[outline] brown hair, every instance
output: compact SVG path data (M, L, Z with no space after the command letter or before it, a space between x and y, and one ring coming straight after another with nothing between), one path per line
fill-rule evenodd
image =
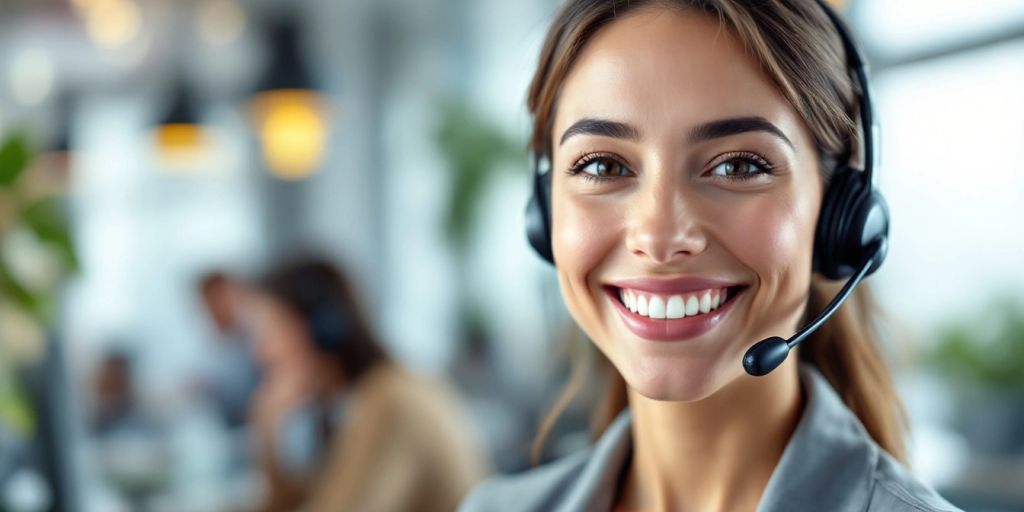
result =
M535 118L530 148L539 154L550 154L552 126L561 86L584 45L600 28L629 12L648 5L694 9L716 17L738 37L811 130L826 184L835 165L849 161L858 138L853 82L847 68L841 38L826 13L814 0L767 0L756 2L737 0L567 0L548 32L528 95L528 108ZM863 283L848 301L799 351L799 359L810 363L823 374L881 447L905 463L904 437L906 429L906 416L879 348L877 326L881 312ZM604 430L618 412L627 406L624 380L606 360L602 364L608 369L607 390L593 420L595 434ZM823 309L835 285L814 276L806 314L814 314ZM564 393L541 427L534 445L535 460L555 418L568 402ZM578 378L565 389L567 394L580 387Z
M389 361L388 355L370 327L369 323L363 315L354 290L345 275L335 266L326 260L314 257L291 260L273 269L264 280L263 289L293 311L310 329L311 338L329 338L325 340L311 340L315 347L333 358L349 383L354 383L376 365Z

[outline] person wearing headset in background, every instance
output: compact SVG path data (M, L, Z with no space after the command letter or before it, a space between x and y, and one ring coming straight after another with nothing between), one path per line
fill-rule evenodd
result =
M384 352L358 308L355 294L341 273L325 261L310 259L284 265L271 272L265 283L248 296L244 320L256 344L255 354L263 367L265 379L258 390L250 415L269 492L262 510L357 511L449 511L485 473L486 467L454 397L448 387L405 370Z
M877 309L863 286L850 296L861 279L880 265L886 253L889 213L876 187L874 134L868 86L862 59L840 20L824 4L811 0L567 0L548 33L527 98L534 121L531 148L535 156L535 188L527 219L532 246L555 266L562 294L572 317L612 365L600 436L589 450L515 476L496 477L475 488L461 510L595 511L612 510L776 511L928 511L957 510L905 469L905 416L876 341ZM861 168L853 166L860 150Z

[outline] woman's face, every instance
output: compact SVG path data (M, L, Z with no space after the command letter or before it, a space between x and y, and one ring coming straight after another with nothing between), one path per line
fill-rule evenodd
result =
M741 357L749 346L766 337L794 333L803 312L810 284L813 238L822 195L822 184L811 136L799 117L736 37L715 18L696 12L657 7L640 9L605 26L586 44L563 85L553 126L552 242L561 289L571 314L637 392L654 399L687 401L704 398L744 375Z
M245 317L250 335L254 341L254 354L256 358L269 374L276 374L289 371L308 371L317 355L309 339L309 331L297 314L281 301L267 294L256 292L248 297Z

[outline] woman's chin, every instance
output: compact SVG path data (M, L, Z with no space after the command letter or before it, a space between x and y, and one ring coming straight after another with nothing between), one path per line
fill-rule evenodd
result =
M657 358L653 360L638 361L627 370L623 366L615 365L622 371L622 375L629 387L635 392L649 399L661 401L693 402L705 399L726 386L742 372L742 368L737 361L720 360L712 361L702 358L680 360L676 358L668 359Z

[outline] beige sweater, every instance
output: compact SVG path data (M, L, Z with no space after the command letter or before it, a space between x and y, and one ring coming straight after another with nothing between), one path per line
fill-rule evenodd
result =
M382 364L365 375L358 383L354 394L355 400L343 426L332 438L323 470L311 487L305 509L311 512L330 512L453 511L471 487L485 475L488 468L452 391L440 382L415 375L392 364Z

